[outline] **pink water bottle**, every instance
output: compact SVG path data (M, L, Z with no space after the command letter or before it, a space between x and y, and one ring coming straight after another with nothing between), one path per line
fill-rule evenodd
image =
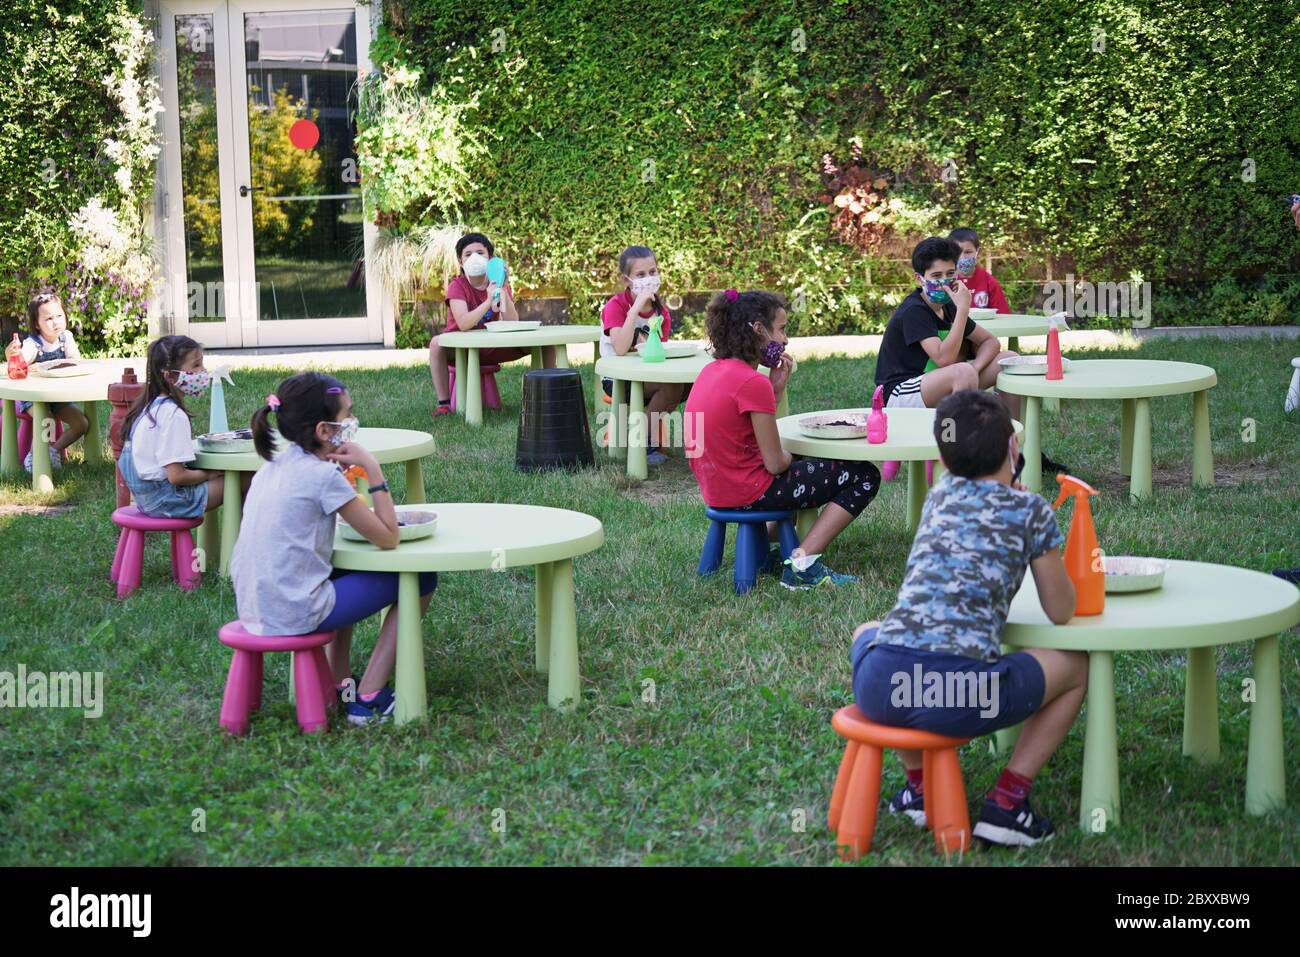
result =
M867 438L869 443L878 444L886 442L887 438L887 417L883 407L883 386L877 386L873 395L872 404L872 409L867 422Z
M1063 379L1063 366L1060 348L1057 316L1053 316L1050 320L1050 324L1047 339L1047 366L1046 379L1055 381Z

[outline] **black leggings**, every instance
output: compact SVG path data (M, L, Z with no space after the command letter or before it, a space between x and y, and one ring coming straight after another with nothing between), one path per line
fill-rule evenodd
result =
M843 508L855 517L871 502L879 490L881 478L879 470L874 463L818 459L807 459L794 462L787 471L774 477L772 483L763 495L745 508L794 510L815 508L832 502Z

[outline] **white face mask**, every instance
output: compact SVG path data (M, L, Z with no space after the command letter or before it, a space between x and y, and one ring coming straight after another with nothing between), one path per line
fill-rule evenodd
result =
M639 296L644 293L648 293L652 295L656 294L660 288L660 276L657 274L641 277L631 280L630 289L634 296Z
M341 422L326 424L338 427L339 431L328 439L335 448L352 441L355 437L359 428L359 423L356 417L351 416Z
M477 253L471 255L463 264L465 273L469 276L476 277L484 275L487 270L487 257Z

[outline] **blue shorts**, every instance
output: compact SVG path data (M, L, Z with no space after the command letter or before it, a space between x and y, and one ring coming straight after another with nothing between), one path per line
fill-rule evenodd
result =
M1015 652L991 662L959 655L886 644L866 648L876 637L877 629L868 629L855 640L850 653L853 669L853 685L856 704L868 720L892 726L917 729L954 737L974 737L1021 723L1042 706L1046 680L1040 663L1026 652Z
M159 518L201 518L207 510L208 492L208 481L188 486L176 486L166 479L158 480L142 479L134 467L130 442L123 447L118 464L123 480L130 490L138 509L146 515Z
M345 571L336 569L330 578L335 592L335 605L329 614L313 631L332 631L355 624L398 602L399 573L388 572ZM431 594L437 586L437 573L423 571L419 576L419 591L422 596Z

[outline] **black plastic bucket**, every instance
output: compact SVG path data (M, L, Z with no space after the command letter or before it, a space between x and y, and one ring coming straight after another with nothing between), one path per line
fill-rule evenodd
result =
M524 375L522 408L517 437L516 468L523 471L578 468L595 464L581 375L576 370L555 368L530 371Z

